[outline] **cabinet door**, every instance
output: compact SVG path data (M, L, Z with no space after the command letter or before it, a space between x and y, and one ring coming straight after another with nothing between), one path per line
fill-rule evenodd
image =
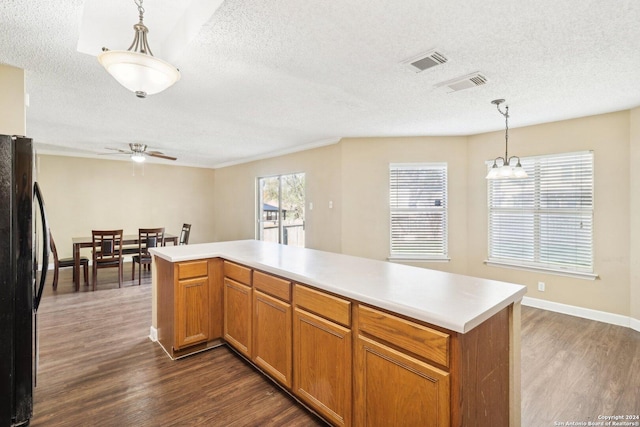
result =
M333 424L343 426L351 426L352 390L352 335L351 330L300 309L296 308L294 314L294 393L302 400Z
M292 313L290 304L271 297L254 289L253 299L254 313L254 324L253 333L254 337L253 358L254 363L287 388L291 389L292 357Z
M179 280L177 283L176 301L175 306L176 311L175 340L175 348L180 349L188 346L208 341L209 315L209 300L208 296L209 288L208 277L199 277L185 280Z
M224 282L224 337L226 341L244 355L249 358L251 357L251 307L252 303L251 294L251 287L245 285L225 277Z
M355 369L356 373L355 398L355 413L356 425L369 427L378 426L423 426L448 427L450 418L450 386L448 373L403 353L359 335L357 342Z

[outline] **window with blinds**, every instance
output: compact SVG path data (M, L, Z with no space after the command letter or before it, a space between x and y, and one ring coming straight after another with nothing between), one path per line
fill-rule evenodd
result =
M390 259L447 259L448 254L447 245L447 167L446 163L427 163L423 164L390 164Z
M488 180L489 234L489 262L561 272L593 274L593 194L594 180L592 152L578 152L525 158L520 160L529 178L506 180Z

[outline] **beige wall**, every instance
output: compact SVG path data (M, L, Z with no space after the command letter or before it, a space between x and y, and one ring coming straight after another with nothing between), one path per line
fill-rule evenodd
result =
M469 235L469 275L515 282L529 286L527 296L597 310L629 316L629 161L629 111L614 113L515 129L510 132L510 154L525 156L589 150L594 150L595 183L594 194L594 268L599 277L596 281L487 266L483 262L487 256L487 187L483 177L486 173L485 161L501 153L504 148L503 133L490 133L469 137L468 205ZM546 291L540 293L537 289L538 280L546 283Z
M252 239L256 237L256 188L257 178L281 174L304 172L306 181L305 237L306 247L340 253L341 219L340 202L341 198L341 186L340 146L335 144L323 147L269 159L219 169L215 170L215 217L216 225L215 241L243 239ZM329 209L329 201L333 201L334 207ZM309 210L309 202L313 203L313 210Z
M135 176L133 176L134 162L43 155L37 157L38 180L44 196L50 226L60 257L72 256L71 237L90 236L92 229L122 228L126 234L137 234L139 227L165 227L166 232L178 235L184 222L193 224L189 243L212 241L214 237L213 204L214 171L209 169L182 167L145 163L144 168L135 164Z
M504 140L502 131L466 137L363 138L344 139L338 144L264 160L213 170L146 164L144 176L132 176L132 163L40 155L39 175L54 232L63 256L70 255L70 237L86 234L93 228L121 226L134 233L140 225L165 225L168 231L177 233L182 222L193 222L193 242L255 238L256 182L257 177L300 172L306 172L306 231L307 247L385 260L389 251L388 194L388 164L396 162L447 162L449 166L449 242L451 262L415 264L424 267L525 284L529 287L528 296L640 319L640 263L630 263L640 255L640 219L630 214L640 209L640 172L630 170L630 165L640 162L640 109L514 129L510 133L510 153L524 156L587 150L594 150L596 183L595 192L594 252L597 281L485 266L487 254L486 161L502 153ZM98 176L111 176L111 185L97 192ZM546 292L537 292L537 281L546 282ZM313 202L314 210L308 210L309 202Z
M638 172L631 176L629 157L635 158L637 165L640 152L640 109L513 129L510 133L510 153L525 156L590 150L594 151L595 171L594 266L599 279L591 280L488 266L484 262L487 257L486 162L504 151L504 133L496 132L466 137L358 138L346 138L334 146L216 170L216 240L254 238L255 180L257 176L307 171L307 195L316 207L307 217L308 247L385 260L389 253L388 186L388 164L395 162L447 162L449 166L449 241L451 263L415 263L423 267L524 284L528 286L528 296L565 304L639 318L640 302L639 266L630 266L630 253L636 260L640 251L640 222L629 213L639 211ZM546 282L546 292L538 292L538 281ZM333 211L326 206L331 199Z
M467 247L466 230L467 167L466 160L466 137L414 137L410 138L363 138L343 139L341 143L342 149L342 253L382 260L389 258L390 246L389 201L389 163L447 162L448 166L448 216L449 238L448 243L451 262L432 262L414 263L414 265L447 271L465 272Z
M0 64L0 95L0 134L11 135L26 135L25 92L25 81L24 70L2 64Z
M640 107L630 111L631 122L630 135L630 153L629 157L630 173L630 216L630 297L631 304L630 311L631 317L640 322Z

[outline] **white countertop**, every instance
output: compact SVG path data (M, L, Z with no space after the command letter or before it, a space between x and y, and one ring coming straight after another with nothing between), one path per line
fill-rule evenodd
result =
M235 241L162 247L149 249L152 254L169 261L176 262L219 257L321 289L461 333L466 333L512 303L520 301L526 292L525 286L363 258L254 240Z

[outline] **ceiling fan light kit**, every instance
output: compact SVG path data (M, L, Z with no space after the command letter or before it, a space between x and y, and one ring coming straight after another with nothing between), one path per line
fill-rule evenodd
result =
M126 154L130 156L131 160L137 163L141 163L145 161L146 156L160 158L174 161L178 158L171 156L165 155L164 153L157 151L147 151L147 145L140 143L130 143L129 146L130 150L128 151L120 149L106 147L106 149L115 151L119 152L115 154Z
M141 153L132 153L130 157L133 161L137 163L141 163L145 161L145 158L143 154Z
M528 175L520 163L520 158L517 156L508 157L508 129L509 107L506 105L504 113L500 108L500 104L504 103L505 99L497 99L490 102L495 105L496 105L497 109L505 118L505 153L504 157L499 157L495 158L492 166L485 179L514 179L527 178ZM497 166L499 162L502 166Z
M128 50L110 50L104 47L102 48L103 52L98 56L98 61L122 86L135 93L137 97L144 98L148 95L156 94L165 90L177 82L180 78L180 73L178 69L167 62L153 56L147 41L148 28L143 23L144 8L142 6L143 0L134 0L138 8L139 14L139 22L133 26L135 33L134 39Z

